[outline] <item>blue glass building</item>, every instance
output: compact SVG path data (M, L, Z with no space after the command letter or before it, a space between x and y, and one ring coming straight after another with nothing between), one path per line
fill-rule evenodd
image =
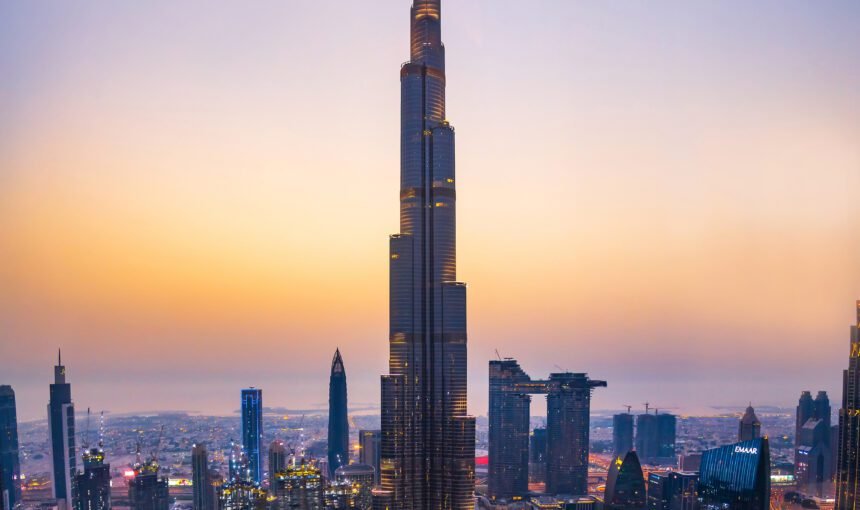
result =
M61 358L58 354L58 364L54 368L55 381L50 386L50 398L48 406L48 419L52 468L51 472L53 496L57 501L58 510L66 510L71 508L75 499L73 481L76 474L75 420L74 407L71 396L71 387L66 381L66 371L62 363Z
M733 510L768 510L770 503L770 458L768 440L766 437L732 444L703 452L698 487L698 492L702 510L721 510L729 508Z
M9 385L1 385L0 390L0 505L6 509L11 509L21 500L20 477L20 463L17 424L16 404L14 390Z
M328 443L327 450L329 477L333 478L336 470L342 466L349 464L349 429L347 405L347 385L345 369L339 349L336 349L331 365L329 391L329 406Z
M262 390L254 388L242 389L241 395L242 403L242 430L243 448L248 460L248 468L251 481L260 484L263 478L262 473L261 450L263 427L262 417L263 411Z

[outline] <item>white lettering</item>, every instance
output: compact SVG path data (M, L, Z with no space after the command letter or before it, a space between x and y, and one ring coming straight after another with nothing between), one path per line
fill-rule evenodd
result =
M758 453L758 449L754 447L747 447L735 446L734 451L734 453L752 454L756 454Z

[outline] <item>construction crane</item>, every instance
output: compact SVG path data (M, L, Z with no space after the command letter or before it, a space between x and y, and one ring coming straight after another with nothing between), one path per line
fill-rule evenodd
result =
M627 414L630 414L633 406L625 404L624 407L628 408L627 409Z
M649 408L650 404L651 403L648 402L644 403L645 409L645 414L649 414Z
M163 435L164 429L164 425L161 425L159 433L158 438L154 452L152 454L152 460L154 464L158 464L158 458L160 451Z
M499 352L497 348L495 349L495 353L499 361L502 361L502 357L501 357Z
M98 447L103 450L104 444L104 411L101 411L100 415L99 426L99 436Z
M87 415L85 424L85 428L81 442L82 449L86 453L89 447L88 438L89 434L90 420L90 408L87 408Z

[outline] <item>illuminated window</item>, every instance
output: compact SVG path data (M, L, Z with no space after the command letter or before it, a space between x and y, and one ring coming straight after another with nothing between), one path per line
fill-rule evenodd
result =
M437 207L446 207L449 205L443 202L436 202L435 205Z
M391 260L392 258L394 260L399 259L399 254L395 253L391 255Z
M447 182L449 183L453 183L454 181L454 179L452 178L447 178Z

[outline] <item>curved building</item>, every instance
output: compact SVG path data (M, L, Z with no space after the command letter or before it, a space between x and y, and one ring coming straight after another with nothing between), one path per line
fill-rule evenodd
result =
M349 429L347 403L347 383L344 365L339 349L337 348L332 360L330 375L329 399L328 446L327 452L328 464L328 475L332 478L338 468L349 463Z
M605 493L604 508L608 510L631 510L644 509L647 503L645 480L639 459L635 451L628 451L627 453L616 457L609 469Z
M769 510L770 502L770 460L768 440L766 437L732 444L703 452L702 456L698 488L701 510L721 510L727 508L734 510Z

